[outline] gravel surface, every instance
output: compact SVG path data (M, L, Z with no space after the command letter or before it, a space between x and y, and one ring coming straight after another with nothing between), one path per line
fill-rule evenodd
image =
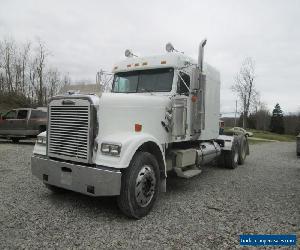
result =
M170 177L167 184L167 193L163 193L150 214L146 217L138 221L125 218L118 209L114 198L93 198L71 192L67 192L63 194L53 194L45 188L41 182L31 175L30 168L30 158L33 147L32 142L16 144L1 140L0 148L0 249L8 249L23 248L29 249L42 248L78 248L83 249L90 248L163 249L226 249L239 248L239 235L247 233L281 234L286 233L298 233L298 244L300 237L300 159L296 158L295 143L267 143L251 145L251 154L247 159L245 165L241 166L234 170L230 170L217 167L205 167L202 175L189 180Z

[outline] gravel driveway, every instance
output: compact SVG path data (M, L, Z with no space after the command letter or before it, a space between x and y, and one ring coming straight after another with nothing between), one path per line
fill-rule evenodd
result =
M1 140L0 148L0 249L27 248L77 248L84 249L88 248L165 249L208 249L239 248L239 234L252 233L267 233L271 234L292 233L298 233L298 245L300 238L300 159L296 158L295 143L267 143L251 145L251 154L247 159L245 165L241 166L234 170L230 170L217 167L205 167L202 175L189 180L172 177L168 178L167 193L162 193L152 212L146 217L138 221L128 219L119 212L114 198L93 198L71 192L57 195L50 192L30 172L30 157L33 147L32 143L14 144Z

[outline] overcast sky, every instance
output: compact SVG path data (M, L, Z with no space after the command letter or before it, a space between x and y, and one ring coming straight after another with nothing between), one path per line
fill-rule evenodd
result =
M170 41L177 49L197 58L198 44L204 37L208 38L205 54L205 60L221 71L221 112L233 112L236 98L230 89L235 75L245 57L252 57L256 64L256 87L261 95L261 100L267 104L271 110L278 101L285 112L294 112L300 110L300 12L300 1L285 0L279 1L272 0L246 1L214 1L210 0L202 1L142 1L119 1L39 0L0 0L0 38L11 37L18 42L32 41L38 37L44 41L51 52L50 62L61 71L69 72L71 78L75 81L86 79L94 81L96 72L101 68L111 70L114 62L124 58L124 52L127 47L140 55L149 55L165 53L165 44Z

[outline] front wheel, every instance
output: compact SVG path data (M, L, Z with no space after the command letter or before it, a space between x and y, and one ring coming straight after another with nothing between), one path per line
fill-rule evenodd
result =
M128 168L124 172L122 176L121 193L117 199L119 208L123 213L132 218L139 219L145 216L150 212L158 195L160 179L159 168L156 158L151 154L147 152L137 152L133 158Z

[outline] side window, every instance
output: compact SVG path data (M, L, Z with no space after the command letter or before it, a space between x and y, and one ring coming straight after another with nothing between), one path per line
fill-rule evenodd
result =
M19 110L17 115L17 119L26 119L27 118L28 110Z
M32 110L31 113L31 117L29 118L33 119L46 118L47 118L47 112L46 112L39 110Z
M180 94L189 95L190 80L190 76L187 74L183 72L179 72L179 78L177 92Z
M5 119L16 119L16 112L17 111L14 110L10 111L4 116L2 117Z

